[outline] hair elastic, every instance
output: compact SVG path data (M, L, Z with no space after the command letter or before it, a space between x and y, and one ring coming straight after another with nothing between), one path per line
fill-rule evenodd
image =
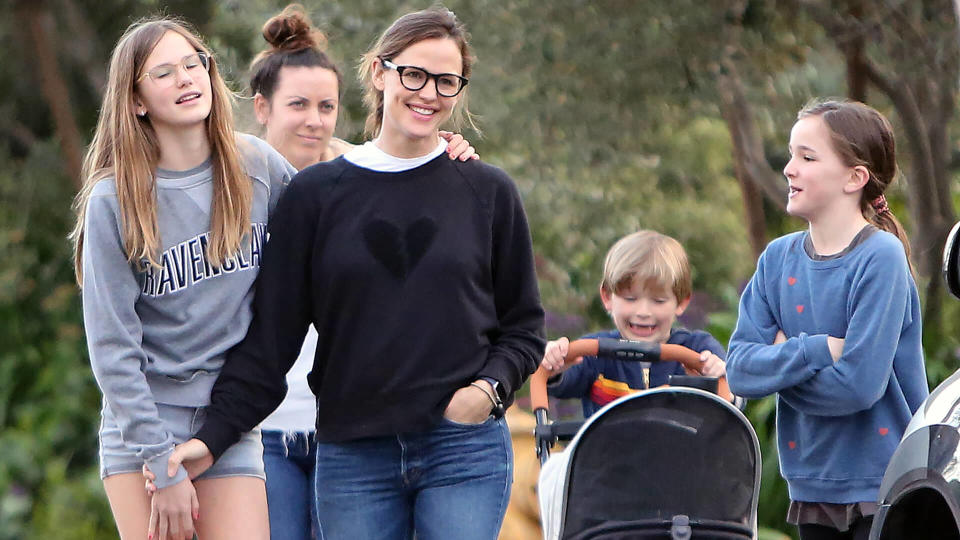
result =
M890 211L885 196L881 194L871 202L871 205L875 211L877 215Z

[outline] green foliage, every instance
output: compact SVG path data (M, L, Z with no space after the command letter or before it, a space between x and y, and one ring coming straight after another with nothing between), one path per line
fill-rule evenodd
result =
M0 336L0 422L0 488L0 539L64 538L64 523L76 523L74 538L95 538L110 534L114 528L96 475L96 426L99 395L87 365L77 289L73 281L70 248L65 238L73 219L69 210L73 187L59 168L59 160L48 158L59 151L53 143L35 144L28 159L18 162L0 156L0 241L4 255L0 260ZM56 521L63 517L74 517L77 521Z
M750 271L749 247L746 243L736 182L729 176L730 164L729 138L719 120L700 118L681 124L665 124L653 138L663 142L649 154L611 154L595 159L577 159L578 147L570 147L558 155L574 153L574 157L536 166L516 153L490 158L511 172L520 184L533 228L534 241L538 254L558 268L565 268L567 272L540 272L545 306L554 312L587 314L583 308L596 298L605 252L618 238L640 228L651 228L675 237L686 247L690 258L697 290L709 297L718 295L724 286L734 284ZM593 315L592 326L610 324L602 313ZM680 164L685 160L696 162L699 167L685 169ZM722 244L715 242L713 234L730 240Z
M786 161L786 139L797 109L813 96L845 94L844 62L831 37L794 2L750 0L739 27L732 26L734 2L605 0L601 1L449 0L445 3L468 25L478 60L469 88L471 109L478 114L483 134L466 133L485 160L505 169L518 182L529 215L550 336L574 335L610 324L596 297L603 257L614 240L639 228L652 228L675 237L687 248L694 271L696 321L725 344L736 322L738 291L755 267L743 224L743 206L734 173L730 137L718 109L714 78L718 54L733 42L742 49L737 57L771 166L778 170ZM75 187L60 169L50 116L33 75L33 58L21 52L27 36L8 19L0 21L0 40L12 54L0 67L0 190L0 430L0 539L105 538L116 535L96 469L96 427L100 397L87 364L79 302L66 235L74 219L68 209ZM54 18L63 39L59 51L81 133L90 134L97 112L106 59L125 25L148 13L182 14L197 26L209 41L232 88L246 95L247 63L265 44L259 33L264 21L287 3L279 0L163 1L153 0L63 0ZM355 68L358 57L398 14L428 6L429 2L366 0L318 0L305 6L330 40L329 51L345 75L338 136L360 142L364 116ZM764 459L760 510L761 538L778 539L795 531L783 523L788 499L778 468L775 437L775 400L768 398L750 403L746 412L757 430ZM958 368L960 303L950 299L943 304L943 325L926 327L924 341L931 387ZM803 227L802 222L784 216L782 204L765 203L769 238ZM923 69L907 47L903 57L891 58L884 67ZM248 100L240 100L241 128L256 132ZM901 220L908 223L903 192L896 191L891 202ZM909 31L938 33L930 39L941 42L949 29L922 26ZM891 113L889 104L874 96L881 111ZM88 29L91 39L70 39ZM908 156L901 151L901 168L908 169Z
M927 377L931 390L960 368L960 332L958 332L957 323L960 319L960 302L955 298L948 296L942 305L941 327L924 321L924 330L923 341L926 364ZM932 279L940 279L939 275Z
M756 430L761 447L762 465L760 497L761 504L758 509L758 523L762 526L774 529L784 530L784 522L789 504L789 500L786 483L780 475L776 438L776 396L769 396L763 399L748 404L747 415ZM794 530L786 529L793 534Z

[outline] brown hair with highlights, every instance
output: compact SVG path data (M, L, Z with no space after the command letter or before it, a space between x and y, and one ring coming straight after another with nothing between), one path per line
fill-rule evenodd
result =
M390 60L402 53L406 48L418 42L428 39L451 39L455 41L460 51L462 60L462 76L469 79L475 59L469 44L469 35L464 26L450 10L439 6L405 15L396 20L380 37L371 49L362 56L358 75L365 87L364 102L369 110L365 125L365 133L371 137L377 137L382 126L384 106L383 92L376 89L372 80L375 67L380 58ZM472 128L479 131L468 108L468 86L461 93L452 115L452 121L456 131L461 128L465 119Z
M217 265L239 249L242 238L249 233L253 188L243 167L235 136L233 118L233 95L221 77L214 57L185 22L168 17L143 19L129 26L114 48L109 65L108 80L95 133L83 162L83 185L74 202L77 220L70 237L73 241L76 279L82 285L82 257L87 203L95 185L102 179L112 177L116 184L117 200L121 215L123 246L130 263L158 265L159 236L154 175L160 155L159 142L148 115L141 117L135 114L135 88L149 56L166 32L175 32L183 36L197 51L206 53L210 59L209 73L212 95L211 111L206 120L206 133L210 143L213 172L213 197L211 205L211 231L208 256L212 264Z
M847 167L863 166L869 171L869 179L861 192L860 209L865 219L880 229L895 235L903 245L911 272L915 273L910 261L911 249L909 240L903 227L883 199L882 204L875 204L897 177L894 133L889 121L875 109L860 102L840 100L818 100L810 103L800 110L797 116L798 120L811 117L820 117L829 129L833 148Z

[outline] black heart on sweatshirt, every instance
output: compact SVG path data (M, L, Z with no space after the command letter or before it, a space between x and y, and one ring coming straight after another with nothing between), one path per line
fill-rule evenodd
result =
M427 217L421 217L409 225L402 231L397 225L381 219L377 219L364 226L363 234L366 245L372 255L396 277L402 281L407 277L430 247L436 235L437 227L434 221Z

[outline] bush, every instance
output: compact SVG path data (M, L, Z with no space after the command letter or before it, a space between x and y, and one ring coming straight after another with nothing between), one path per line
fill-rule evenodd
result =
M0 260L0 341L4 344L0 357L0 455L0 540L43 538L99 538L116 534L96 468L96 432L100 396L87 363L78 290L73 280L71 249L65 237L74 219L69 210L74 186L51 157L59 154L55 144L47 142L35 146L27 159L14 161L7 156L0 156L0 244L5 255Z

